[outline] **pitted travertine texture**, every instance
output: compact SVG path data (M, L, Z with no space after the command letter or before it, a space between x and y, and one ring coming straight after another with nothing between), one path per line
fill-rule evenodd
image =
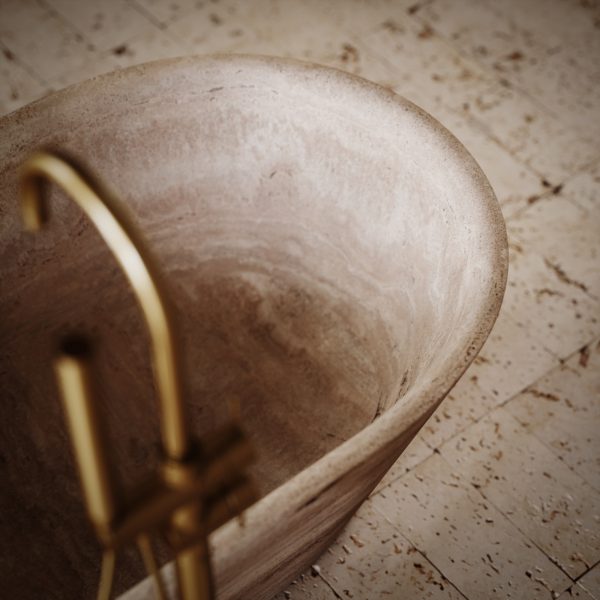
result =
M50 368L52 345L59 335L76 329L96 337L99 396L111 426L114 458L128 484L154 465L157 421L145 332L127 284L91 226L57 191L52 192L49 228L34 238L23 233L18 214L16 168L33 148L53 146L77 156L124 200L155 253L169 283L180 324L191 422L197 435L223 421L227 397L240 397L244 423L260 456L252 472L266 497L248 512L245 528L232 522L212 536L221 598L267 598L319 553L372 488L476 354L492 326L502 298L506 273L505 229L495 198L481 171L460 144L434 120L400 97L356 77L307 64L246 57L212 57L161 62L134 68L69 88L3 119L0 152L1 375L8 399L2 406L0 438L12 454L5 502L15 521L1 524L3 537L22 531L15 544L15 571L46 563L45 591L88 597L94 588L97 546L86 528ZM141 577L138 565L127 564L119 584L123 588ZM33 557L25 550L41 537L51 541Z

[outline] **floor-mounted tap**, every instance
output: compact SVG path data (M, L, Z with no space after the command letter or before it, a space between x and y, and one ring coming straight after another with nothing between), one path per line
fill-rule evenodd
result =
M93 360L91 343L81 334L62 339L54 367L89 516L104 550L98 598L104 600L110 596L117 551L125 545L137 543L147 569L154 577L158 596L166 599L166 592L152 551L151 540L155 535L164 535L174 552L181 600L207 600L215 597L207 539L209 533L246 508L256 499L254 490L244 471L253 459L251 447L236 418L217 431L197 441L191 434L185 413L174 325L165 285L141 237L118 201L71 160L50 152L39 152L28 159L21 168L21 199L23 220L27 229L37 230L46 222L48 213L43 188L46 179L60 186L89 218L109 247L132 287L146 321L151 340L153 365L161 412L161 432L164 457L153 480L131 494L132 500L125 501L108 460L101 416L95 403L90 374Z

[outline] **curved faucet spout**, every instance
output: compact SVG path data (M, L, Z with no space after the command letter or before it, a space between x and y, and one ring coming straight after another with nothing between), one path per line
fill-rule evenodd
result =
M190 450L191 442L184 411L179 370L171 318L158 273L148 251L118 202L103 190L69 161L53 153L39 152L28 159L22 166L21 178L22 215L26 227L31 230L37 230L46 222L48 213L43 188L44 179L60 186L70 196L89 218L114 255L131 285L144 315L151 338L155 378L162 411L162 436L164 451L170 459L182 460Z

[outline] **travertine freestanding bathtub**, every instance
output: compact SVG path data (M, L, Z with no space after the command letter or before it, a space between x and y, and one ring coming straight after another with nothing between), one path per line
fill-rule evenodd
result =
M478 165L450 133L412 104L385 89L344 73L308 64L265 58L226 56L169 60L121 71L68 88L0 120L0 370L2 398L0 405L0 523L2 588L9 598L92 598L96 589L99 549L86 520L50 365L56 337L74 329L95 336L102 408L111 423L113 457L126 481L137 481L155 464L158 430L146 334L132 294L110 254L83 215L54 189L50 225L36 237L23 232L18 211L16 169L33 149L51 146L77 156L128 205L169 281L182 335L188 401L194 431L200 435L225 419L225 399L238 396L242 402L243 424L259 453L253 474L263 496L240 520L231 521L211 535L220 599L268 599L322 553L475 357L493 325L502 300L507 269L505 228L494 194ZM140 563L130 556L118 563L118 588L123 592L145 576ZM150 588L143 583L130 597L143 597Z

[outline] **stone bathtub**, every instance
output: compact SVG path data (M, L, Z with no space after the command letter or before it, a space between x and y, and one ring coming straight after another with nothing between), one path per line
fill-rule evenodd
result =
M211 542L220 599L269 599L324 551L472 361L488 335L501 305L508 268L504 221L491 188L475 161L452 135L420 109L390 91L339 71L293 61L243 56L217 56L156 62L103 76L51 95L0 120L0 386L2 390L0 437L3 490L0 501L0 535L6 547L0 567L10 578L2 587L11 598L94 598L100 550L86 519L50 364L57 337L74 329L94 335L100 402L110 424L113 459L124 482L139 481L157 462L158 419L145 329L129 287L96 232L76 207L53 188L50 225L36 237L24 232L19 219L16 171L26 156L37 147L58 148L78 157L123 200L153 250L169 284L179 322L190 418L198 436L225 421L227 398L240 398L243 424L259 455L252 472L262 496L244 515L213 532ZM124 592L145 576L135 555L122 557L117 566L117 591ZM145 581L123 597L146 598L151 590Z

